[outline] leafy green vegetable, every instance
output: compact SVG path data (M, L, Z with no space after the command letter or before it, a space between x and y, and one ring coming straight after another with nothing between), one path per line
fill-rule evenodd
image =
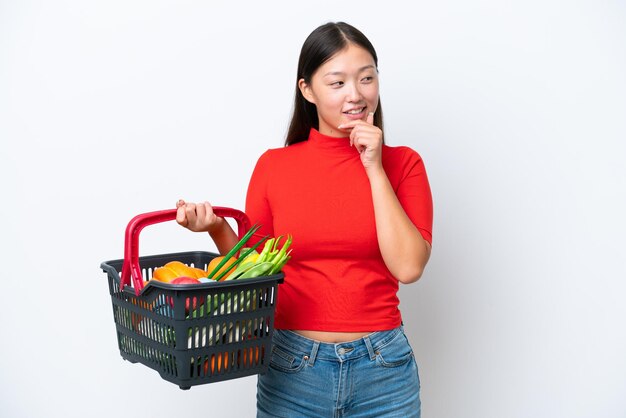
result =
M240 279L253 278L265 275L275 266L270 262L266 262L259 263L255 263L255 265L250 268L240 276L237 278Z

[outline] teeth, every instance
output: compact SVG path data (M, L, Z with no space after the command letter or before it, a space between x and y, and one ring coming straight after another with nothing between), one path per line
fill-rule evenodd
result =
M362 112L363 108L359 108L361 109L355 109L347 112L345 113L352 114L357 114Z

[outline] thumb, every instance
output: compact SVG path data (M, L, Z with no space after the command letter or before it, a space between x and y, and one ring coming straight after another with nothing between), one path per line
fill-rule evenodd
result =
M369 113L366 120L368 122L366 123L373 124L374 122L374 112L369 112Z

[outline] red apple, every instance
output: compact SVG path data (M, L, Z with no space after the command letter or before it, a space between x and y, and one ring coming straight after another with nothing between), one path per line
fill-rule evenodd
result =
M184 276L173 279L170 283L173 284L200 284L201 282L195 278Z
M169 284L201 284L202 282L195 278L184 276L172 280ZM192 299L192 303L193 309L197 309L197 301L196 296L192 298L186 298L185 309L186 307L186 313L189 313L190 307L190 299ZM169 304L173 306L173 302L171 299ZM202 298L200 305L202 305Z

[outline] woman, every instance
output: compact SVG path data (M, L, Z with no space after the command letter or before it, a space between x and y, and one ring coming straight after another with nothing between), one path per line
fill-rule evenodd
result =
M257 237L293 234L292 258L284 268L285 280L280 286L275 316L275 329L269 371L258 378L257 417L329 417L333 416L420 417L419 378L413 352L404 333L397 295L399 283L412 283L419 279L430 256L432 220L432 200L427 176L420 156L408 147L384 146L379 88L377 55L369 40L354 27L341 22L322 25L313 31L303 44L299 60L294 112L284 148L267 150L258 160L250 181L246 201L246 212L252 222L262 224ZM238 241L236 235L224 220L215 216L209 203L196 205L179 201L177 222L193 231L208 231L223 255Z

